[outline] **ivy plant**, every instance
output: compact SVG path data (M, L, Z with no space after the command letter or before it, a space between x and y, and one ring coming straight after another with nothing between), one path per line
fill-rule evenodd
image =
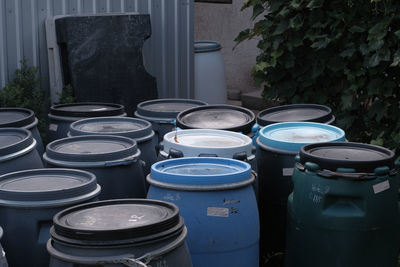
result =
M242 9L252 8L252 18L255 22L253 27L242 31L235 40L239 43L248 39L259 38L258 47L261 51L252 72L256 84L264 86L264 98L274 99L284 104L295 103L317 103L330 106L337 118L336 125L344 129L349 140L382 145L400 152L400 94L399 90L400 74L400 1L394 0L245 0Z

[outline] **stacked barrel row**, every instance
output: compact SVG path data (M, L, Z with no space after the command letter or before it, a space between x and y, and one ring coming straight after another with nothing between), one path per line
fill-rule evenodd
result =
M207 105L201 101L182 99L163 99L143 102L138 105L134 118L127 117L121 105L101 103L79 103L52 106L49 116L49 143L44 154L36 144L39 139L33 137L32 125L12 124L22 118L10 116L10 110L25 119L27 111L7 109L3 111L8 121L0 135L0 156L4 156L0 171L0 223L4 230L3 244L10 266L47 266L50 258L50 266L248 266L261 266L283 252L286 266L361 266L396 266L399 235L399 213L397 201L398 184L393 152L381 147L347 142L344 131L332 125L335 119L330 108L318 105L291 105L272 108L260 112L257 117L249 109L228 105Z

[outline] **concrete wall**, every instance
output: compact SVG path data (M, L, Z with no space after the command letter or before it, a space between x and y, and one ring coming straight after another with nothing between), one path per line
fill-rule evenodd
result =
M248 9L240 11L244 0L233 0L231 4L195 3L194 30L195 40L211 40L220 42L223 48L222 51L225 61L227 80L227 86L228 90L240 90L243 92L247 92L256 90L253 84L253 79L251 76L251 68L256 64L256 57L259 52L256 46L257 40L246 41L242 43L233 50L235 44L234 40L240 31L244 30L252 25L251 19L252 10Z

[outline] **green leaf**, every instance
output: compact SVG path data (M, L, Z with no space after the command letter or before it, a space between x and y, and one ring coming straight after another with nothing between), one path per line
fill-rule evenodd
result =
M273 35L277 35L281 34L287 30L288 28L288 22L286 21L281 21L277 26L274 32L273 31Z
M369 51L375 51L381 48L384 44L385 43L384 40L378 40L374 39L372 40L368 43L369 47Z
M357 49L352 48L351 49L347 49L345 50L341 53L340 54L341 57L346 57L344 58L348 57L351 57L354 53L356 50Z
M399 65L400 61L400 50L397 50L394 55L393 57L393 61L391 65L389 66L394 67L395 67Z
M290 19L289 22L289 27L294 29L298 29L302 27L303 25L303 19L301 14L297 14L297 15Z
M382 118L386 115L386 113L388 106L383 103L380 101L375 101L371 106L368 112L368 117L372 118L370 119L376 118L374 119L378 122L380 122Z
M314 48L318 50L318 49L327 48L325 47L329 44L329 40L327 38L323 38L325 39L319 40L317 41L312 44L311 45L310 47Z
M259 16L259 15L265 11L265 9L263 5L261 4L256 4L253 8L252 20L253 20Z
M369 58L368 65L370 67L376 67L380 62L380 58L378 54L379 53L375 53Z
M397 30L399 31L394 32L395 36L400 39L400 30Z
M323 6L324 2L324 0L312 0L307 4L307 8L311 9L320 8Z
M353 103L353 99L354 95L350 94L345 94L341 96L341 106L343 109L347 109L351 107Z
M360 33L365 31L365 28L355 25L353 26L348 30L352 33Z

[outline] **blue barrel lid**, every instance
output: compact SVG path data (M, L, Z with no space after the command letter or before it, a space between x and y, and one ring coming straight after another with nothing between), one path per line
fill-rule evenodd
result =
M67 162L74 162L78 164L85 162L109 162L122 160L121 164L123 164L124 159L135 158L136 160L140 153L137 147L137 143L132 139L120 136L102 135L88 135L86 136L79 136L60 139L52 142L47 145L46 152L43 157L44 160L53 164L60 166Z
M260 130L259 141L263 145L277 149L296 152L303 146L311 143L324 142L345 141L345 134L343 130L337 127L321 123L305 122L285 122L268 125L264 127Z
M140 241L152 240L170 235L182 230L184 226L182 218L179 215L179 209L175 204L158 200L138 199L120 199L118 200L111 200L101 201L78 205L64 210L56 214L53 219L54 225L50 231L52 238L60 240L67 240L68 243L86 243L90 242L99 243L110 241L112 244L131 243L136 239ZM91 218L89 222L87 218Z
M0 128L9 127L24 127L29 125L35 122L36 119L33 111L29 109L23 108L0 108Z
M151 123L145 120L140 119L136 118L124 117L101 117L95 118L84 119L74 122L70 126L70 136L93 135L112 135L123 136L134 139L137 141L153 135L152 127Z
M135 116L143 119L151 121L160 119L163 120L167 119L170 120L175 120L177 114L187 109L199 106L207 105L207 103L198 100L188 99L176 99L170 98L172 99L160 99L145 101L138 104L137 109L135 113Z
M251 177L251 168L249 164L245 162L237 160L223 158L205 157L189 157L187 158L169 159L153 164L151 168L151 178L156 181L172 184L181 185L217 185L235 183L241 182L247 180Z
M31 132L25 129L21 128L0 128L0 161L2 161L2 158L7 157L12 154L28 149L28 147L32 147L32 150L36 146L36 142L33 138Z
M200 53L218 51L222 49L221 44L215 41L195 41L194 45L194 49L195 53Z
M50 115L69 117L95 117L116 116L120 116L125 114L125 109L123 105L111 103L89 102L81 102L77 103L61 104L50 106Z
M67 204L78 203L96 196L100 193L100 186L97 184L95 175L85 171L70 169L61 169L53 168L51 169L41 169L27 170L10 173L0 176L0 205L9 206L30 207L47 206L57 206L63 204Z

